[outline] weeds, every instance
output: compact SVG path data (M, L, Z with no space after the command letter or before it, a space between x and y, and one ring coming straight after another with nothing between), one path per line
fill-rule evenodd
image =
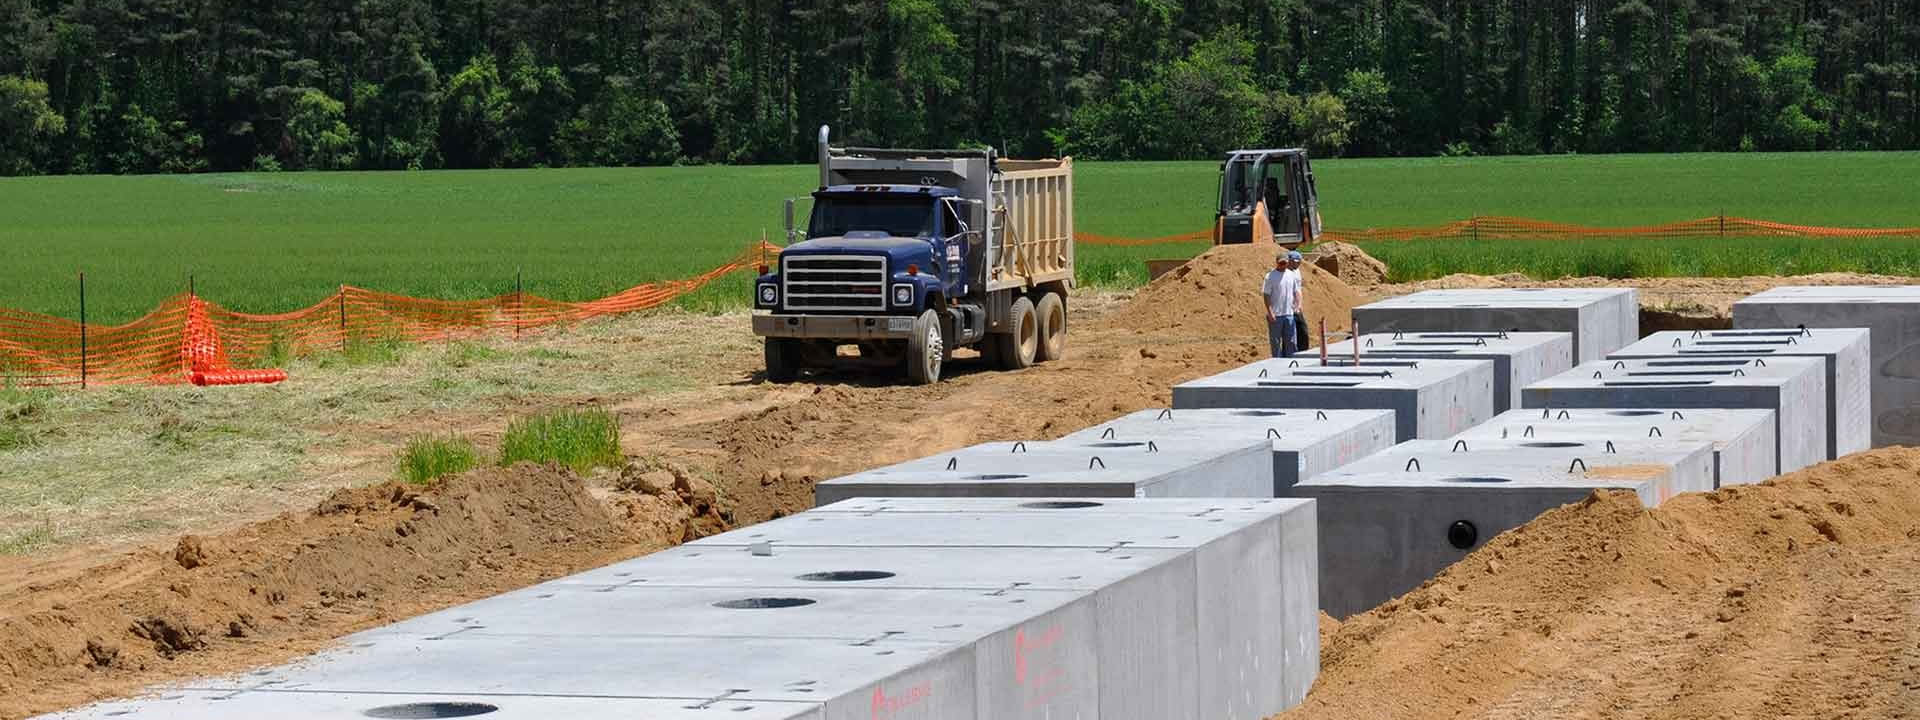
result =
M613 414L603 409L555 411L515 421L509 424L500 452L500 464L504 466L523 461L540 463L557 462L581 473L601 465L614 466L624 460L620 451L618 422Z
M439 437L423 435L411 438L401 451L398 459L399 473L403 481L417 485L426 485L441 477L466 471L479 464L479 454L471 442L465 438L454 436Z
M43 523L42 525L17 533L0 537L0 556L25 554L54 543L55 535L50 523Z
M337 351L318 354L315 358L316 365L323 368L388 367L400 364L406 355L414 346L402 339L395 337L365 337L357 336L349 339L344 348Z
M475 342L462 340L456 341L446 349L445 362L449 365L456 368L468 368L478 363L496 359L502 356L501 352L490 347Z

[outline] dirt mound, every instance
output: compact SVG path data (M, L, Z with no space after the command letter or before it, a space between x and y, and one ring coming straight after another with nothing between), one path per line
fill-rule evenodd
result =
M1920 709L1920 585L1920 449L1892 448L1856 455L1757 485L1677 498L1649 511L1627 493L1600 493L1496 538L1428 584L1338 626L1324 644L1322 675L1307 703L1284 718L1630 717L1636 718L1813 717L1913 717Z
M461 600L518 587L561 573L592 567L723 528L711 487L683 480L664 497L622 495L625 518L594 497L580 479L558 467L523 466L472 471L430 488L393 484L338 491L309 512L288 514L222 535L182 538L175 544L141 550L45 585L25 584L0 594L0 718L19 718L118 694L164 680L237 670L313 651L334 637L443 607Z
M1266 272L1272 269L1276 248L1268 245L1237 245L1216 247L1164 275L1139 291L1114 319L1114 325L1141 333L1172 334L1211 338L1247 338L1265 344L1267 328L1259 289ZM1362 302L1361 295L1335 275L1312 265L1303 264L1306 315L1315 335L1323 319L1329 333L1349 328L1352 307Z
M1310 264L1338 277L1349 286L1356 288L1368 288L1386 282L1388 268L1385 263L1371 256L1358 246L1336 241L1315 244L1305 256L1306 263Z

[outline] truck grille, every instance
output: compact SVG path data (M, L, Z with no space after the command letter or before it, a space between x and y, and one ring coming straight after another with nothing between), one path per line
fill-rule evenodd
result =
M781 259L783 288L782 303L786 309L885 312L887 305L886 283L888 278L885 256L806 256Z

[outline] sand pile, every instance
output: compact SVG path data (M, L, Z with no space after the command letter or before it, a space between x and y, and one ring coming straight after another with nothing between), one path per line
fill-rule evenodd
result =
M1322 676L1306 704L1285 718L1510 718L1533 717L1706 718L1788 717L1863 718L1915 717L1920 711L1920 464L1920 449L1894 448L1864 453L1753 486L1677 498L1655 510L1644 510L1628 493L1606 493L1549 512L1530 524L1500 536L1420 589L1339 625L1324 642Z
M1373 257L1357 246L1337 241L1317 243L1305 255L1305 262L1335 275L1348 285L1355 288L1366 288L1385 283L1388 269L1385 263Z
M170 546L140 550L44 585L10 583L0 595L0 718L18 718L132 691L150 683L241 669L313 651L340 635L419 614L480 594L504 592L557 574L593 567L724 527L711 486L672 478L662 493L619 494L613 509L592 495L580 479L556 467L521 466L472 471L431 488L394 484L339 491L308 512L290 513L219 536L181 538Z
M1196 337L1244 337L1264 343L1267 331L1260 290L1265 273L1272 268L1276 247L1268 245L1217 246L1147 285L1119 313L1114 325L1142 333L1174 333ZM1329 333L1349 328L1352 307L1362 302L1361 296L1338 277L1315 266L1303 263L1306 313L1316 339L1320 322L1324 320Z

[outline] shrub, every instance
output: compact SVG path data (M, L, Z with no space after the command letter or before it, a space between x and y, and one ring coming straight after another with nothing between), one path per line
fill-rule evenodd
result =
M521 461L556 462L582 473L597 466L615 466L624 459L620 451L618 422L611 412L598 408L581 410L562 410L521 419L509 424L500 452L500 464L504 466Z

